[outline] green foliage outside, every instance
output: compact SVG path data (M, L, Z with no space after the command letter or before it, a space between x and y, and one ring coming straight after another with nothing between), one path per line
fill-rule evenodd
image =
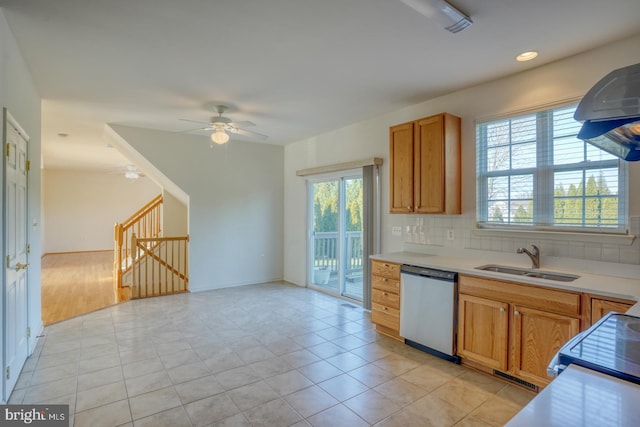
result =
M494 222L504 223L504 218L502 212L502 210L497 206L495 206L491 217L491 220Z
M618 200L617 195L612 195L602 174L596 179L592 174L587 180L586 189L582 181L577 185L571 184L567 190L560 186L555 189L554 200L554 218L556 224L581 224L583 220L586 225L596 225L600 226L617 225L618 221ZM584 218L582 213L583 209L584 204Z
M533 209L533 202L529 201L526 209L523 204L518 207L514 215L514 222L519 223L527 223L531 224L533 221L533 215L532 217Z
M339 213L338 210L338 181L330 181L314 184L314 230L317 232L334 232L338 230ZM362 179L350 179L346 181L346 231L362 231L362 202Z
M554 221L556 225L564 224L569 226L574 225L611 226L618 225L618 200L617 195L611 193L602 172L597 179L593 174L587 179L586 188L583 181L572 183L567 190L561 184L554 189ZM529 201L527 205L520 204L513 216L512 223L533 223L533 201ZM499 206L495 206L491 215L491 222L505 223L504 214Z

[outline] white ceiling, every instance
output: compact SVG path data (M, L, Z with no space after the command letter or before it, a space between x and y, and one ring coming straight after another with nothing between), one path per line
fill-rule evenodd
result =
M472 27L453 35L398 0L54 0L0 0L2 8L43 99L42 140L45 168L107 169L128 163L115 150L104 147L103 124L112 123L171 131L185 131L194 125L179 119L207 121L214 114L210 106L220 102L233 107L226 115L235 120L252 120L257 126L252 130L269 135L268 143L283 145L457 90L545 64L639 32L640 0L450 0L473 19ZM541 56L526 64L513 60L518 52L537 49Z

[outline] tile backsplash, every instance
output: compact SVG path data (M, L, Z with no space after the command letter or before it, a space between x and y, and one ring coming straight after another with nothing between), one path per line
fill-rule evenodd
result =
M528 247L532 244L538 245L543 253L548 256L615 263L640 265L640 244L638 238L605 236L594 234L535 232L522 233L482 229L477 229L475 218L459 216L405 215L402 236L404 243L456 249L469 249L510 253L514 253L518 247ZM640 217L630 217L629 232L634 236L640 236Z

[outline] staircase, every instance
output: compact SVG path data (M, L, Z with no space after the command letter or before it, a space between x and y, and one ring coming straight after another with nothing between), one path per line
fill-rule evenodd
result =
M114 229L115 248L114 253L114 286L119 301L131 299L165 295L182 292L188 292L188 236L168 237L162 237L162 208L163 198L160 194L122 223L116 223Z

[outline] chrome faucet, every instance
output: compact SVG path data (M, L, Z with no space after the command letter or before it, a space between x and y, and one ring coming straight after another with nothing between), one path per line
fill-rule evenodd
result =
M533 249L533 253L528 250L529 249L523 248L518 248L516 252L520 254L524 253L529 256L532 262L532 269L535 269L540 268L540 252L539 248L535 245L531 245Z

